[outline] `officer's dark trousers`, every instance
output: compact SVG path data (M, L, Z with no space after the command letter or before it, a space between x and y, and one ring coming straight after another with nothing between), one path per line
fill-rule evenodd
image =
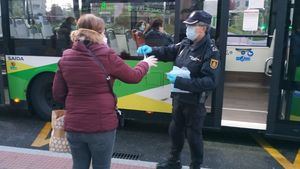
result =
M173 112L172 119L171 123L169 127L169 133L171 137L172 142L171 153L171 158L175 160L180 160L180 154L182 150L184 143L185 136L186 136L190 147L191 157L191 164L192 168L198 168L202 164L203 158L203 143L202 130L206 112L204 104L200 104L196 105L191 104L183 103L177 100L173 100Z

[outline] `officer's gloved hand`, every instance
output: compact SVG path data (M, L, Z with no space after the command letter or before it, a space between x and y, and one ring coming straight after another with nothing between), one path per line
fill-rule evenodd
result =
M152 52L152 48L151 47L147 45L144 45L140 47L137 49L137 54L144 55L148 54Z
M167 74L167 79L173 84L174 84L177 76L176 74L168 73Z

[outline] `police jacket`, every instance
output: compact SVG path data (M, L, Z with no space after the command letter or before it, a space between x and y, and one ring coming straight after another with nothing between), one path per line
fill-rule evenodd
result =
M176 76L178 77L176 79L173 87L183 90L191 92L189 93L172 93L171 97L174 99L191 104L195 104L204 103L207 97L209 91L213 90L217 85L218 81L218 77L220 73L220 54L214 43L210 38L210 35L207 34L202 40L193 44L193 42L187 38L183 39L180 43L167 46L168 47L154 47L151 55L155 55L159 60L166 61L175 61L174 65L180 68L186 67L190 72L191 79L184 78Z

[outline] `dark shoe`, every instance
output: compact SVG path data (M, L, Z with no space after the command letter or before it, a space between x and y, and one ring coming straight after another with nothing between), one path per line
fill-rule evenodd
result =
M178 160L179 161L166 160L168 161L161 162L156 165L156 169L181 169L182 167L182 165L180 161Z

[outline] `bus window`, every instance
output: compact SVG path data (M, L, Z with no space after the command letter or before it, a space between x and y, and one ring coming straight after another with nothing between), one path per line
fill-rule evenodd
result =
M13 1L9 1L10 19L10 30L12 38L17 39L50 39L57 35L57 31L59 30L61 26L68 17L74 17L73 6L73 0L56 1L50 0L39 1L37 0L15 0Z
M270 12L271 0L265 0L264 6L258 6L252 5L254 0L230 0L229 20L228 37L227 45L240 45L263 46L267 46L268 30L269 20L270 16ZM251 19L255 21L251 24ZM256 19L258 19L258 25L257 23Z
M172 40L171 43L173 42L172 35L174 35L175 11L175 2L160 1L158 2L153 1L149 2L137 2L139 1L131 2L120 3L114 2L98 2L82 1L81 13L91 13L104 19L106 26L106 33L110 47L114 49L118 53L124 52L128 53L132 56L137 56L136 51L138 46L142 45L140 41L137 41L135 33L139 31L140 38L145 38L147 34L151 32L151 29L149 29L149 25L156 19L161 19L163 24L162 26L164 29L160 31ZM137 23L144 20L144 25L142 30L140 30L141 26ZM156 44L155 46L160 46L160 44ZM156 39L156 42L161 40ZM144 40L143 42L148 43Z

